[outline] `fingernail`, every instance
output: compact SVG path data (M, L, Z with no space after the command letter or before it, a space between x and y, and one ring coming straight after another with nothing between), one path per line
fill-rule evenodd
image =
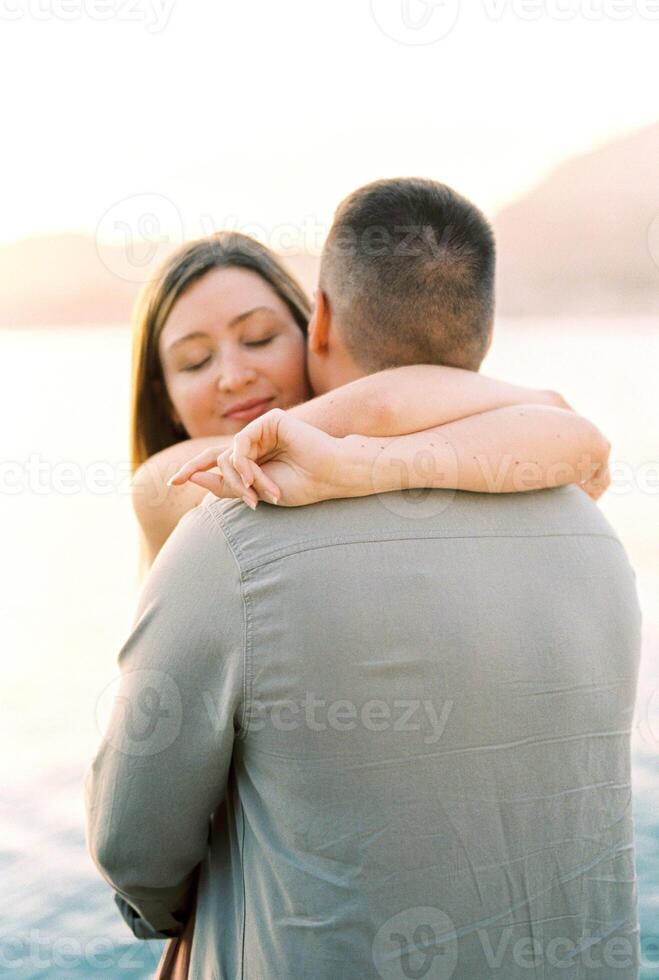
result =
M255 510L256 508L256 503L254 503L251 499L246 496L243 496L242 499L247 505L250 509Z
M174 485L173 480L174 482L174 478L173 476L168 479L166 484L167 486L171 486Z
M266 494L267 498L273 505L277 505L280 498L272 494Z

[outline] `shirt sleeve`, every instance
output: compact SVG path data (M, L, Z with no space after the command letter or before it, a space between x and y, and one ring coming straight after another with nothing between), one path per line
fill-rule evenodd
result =
M156 559L142 591L133 628L118 657L120 676L116 684L101 695L99 713L106 701L110 718L102 743L85 779L85 798L88 849L96 865L124 903L116 902L138 938L158 938L179 933L196 878L195 870L207 851L210 817L224 798L235 735L242 727L244 671L244 616L240 571L234 555L210 508L201 506L184 517ZM139 916L138 931L126 916L125 904Z

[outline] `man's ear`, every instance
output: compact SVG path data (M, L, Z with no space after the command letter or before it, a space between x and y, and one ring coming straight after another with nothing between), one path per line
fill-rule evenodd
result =
M327 296L322 290L317 289L314 294L314 306L307 330L308 338L308 347L311 352L319 353L327 349L331 317L330 304Z

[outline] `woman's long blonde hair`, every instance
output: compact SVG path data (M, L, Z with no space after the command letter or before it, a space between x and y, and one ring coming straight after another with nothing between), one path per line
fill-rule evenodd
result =
M152 455L188 437L184 429L173 421L158 350L160 334L175 303L190 286L210 271L219 268L243 268L254 272L267 282L286 305L301 330L305 335L310 314L310 302L301 286L269 249L251 237L236 232L220 232L214 235L185 245L171 256L142 291L135 308L132 359L132 382L130 424L131 463L133 472Z

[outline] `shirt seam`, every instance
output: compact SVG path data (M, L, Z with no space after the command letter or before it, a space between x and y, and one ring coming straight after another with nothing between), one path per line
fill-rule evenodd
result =
M613 535L594 532L548 532L550 533L532 534L441 534L409 535L393 537L366 538L362 536L317 539L315 542L293 547L289 546L269 552L260 558L245 562L244 575L246 576L270 564L288 557L312 551L355 544L401 543L401 541L436 540L457 540L526 539L559 537L582 538L601 538L612 541L621 546L619 539Z
M241 551L239 544L229 532L221 517L214 508L208 507L206 511L214 524L222 534L234 561L238 575L243 614L243 703L239 730L235 735L236 740L242 741L247 734L249 726L252 684L251 627L251 614L250 610L251 598L247 592L241 564L239 558Z
M238 797L242 817L240 854L241 860L242 896L243 901L242 916L242 934L240 972L240 980L244 980L245 972L245 953L246 931L246 894L245 871L245 857L244 853L245 845L245 835L246 819L242 800Z

